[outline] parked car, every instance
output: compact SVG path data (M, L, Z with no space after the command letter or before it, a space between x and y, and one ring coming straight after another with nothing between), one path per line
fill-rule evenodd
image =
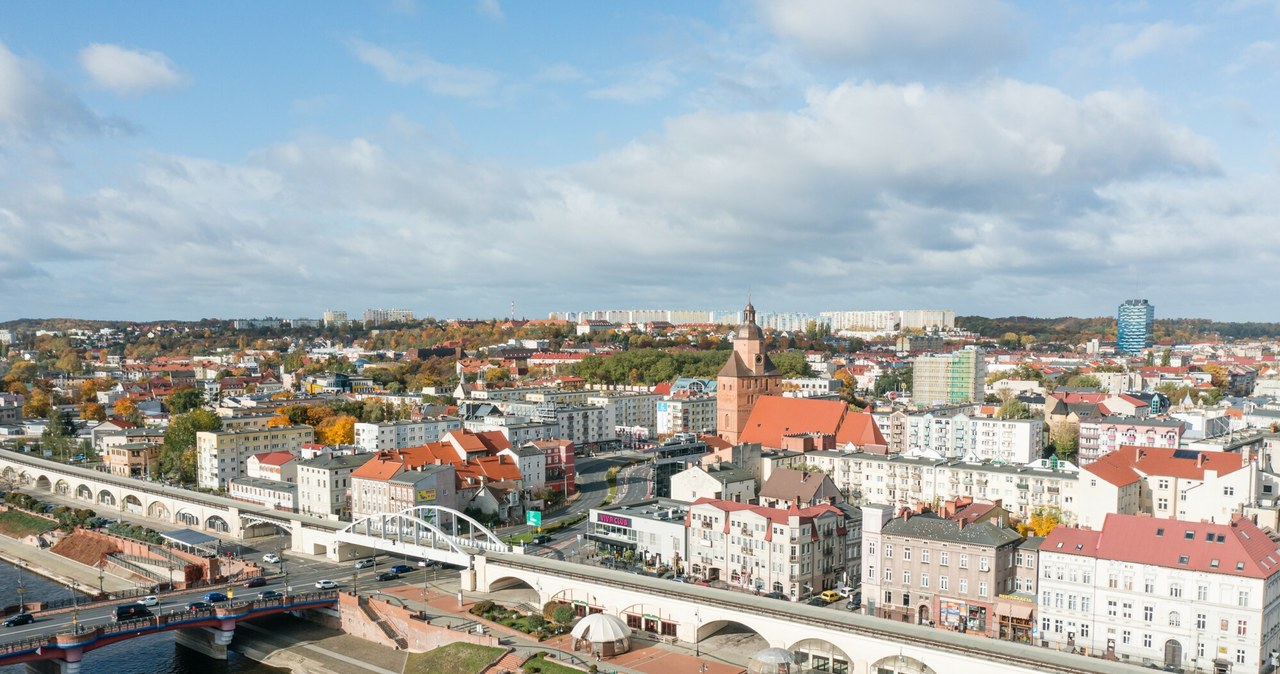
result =
M263 556L262 561L265 563L278 564L281 560L278 554L272 553L268 553Z
M830 602L826 600L820 596L813 596L808 599L805 603L811 606L827 606Z
M838 601L843 598L841 594L834 590L825 590L818 596L824 601L829 604Z
M158 599L155 595L150 595L139 598L136 602L144 606L151 607L157 606L160 603Z
M261 587L267 585L267 578L259 576L248 579L244 584L244 587L251 588Z
M31 613L19 613L5 619L2 626L9 627L30 624L36 621Z
M372 567L376 565L376 561L372 558L368 558L356 562L355 567L357 569L363 569Z
M228 602L228 597L226 594L219 592L210 592L203 596L203 601L210 603Z
M394 573L398 574L402 574L410 572L413 570L413 567L405 564L399 564L391 567L389 570Z
M775 599L788 600L789 599L787 595L781 592L775 592L771 592L764 595L767 598Z
M400 578L400 574L390 571L389 571L379 573L376 577L376 580L380 581L384 581L395 580Z
M678 583L685 583L686 581L684 577L682 576L672 576L671 580Z
M268 599L276 599L283 598L283 593L279 591L275 590L266 590L258 593L259 599L267 600Z
M338 583L332 580L323 579L315 582L315 587L318 589L334 589L338 587Z
M203 601L196 601L188 604L187 609L189 611L203 611L212 609L214 607L209 602Z
M531 542L535 544L548 544L553 538L548 534L539 534L531 537Z

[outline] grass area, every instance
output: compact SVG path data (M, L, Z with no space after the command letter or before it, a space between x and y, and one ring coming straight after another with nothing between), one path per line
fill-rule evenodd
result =
M501 648L483 646L460 642L440 647L424 653L412 653L408 655L403 674L477 674L498 660L506 651Z
M543 655L539 655L526 662L523 666L525 672L545 674L581 674L583 670L567 666L555 661L549 660Z
M17 538L33 534L39 534L57 527L57 523L50 520L14 509L0 513L0 533L12 537Z

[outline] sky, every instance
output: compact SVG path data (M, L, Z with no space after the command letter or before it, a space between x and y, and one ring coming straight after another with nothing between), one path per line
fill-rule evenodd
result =
M554 2L385 0L380 2L8 3L0 19L0 320L49 317L128 320L320 316L325 309L410 308L423 318L504 316L545 317L549 312L615 308L736 309L750 296L760 312L936 308L989 316L1103 316L1127 298L1148 298L1162 316L1280 322L1280 0L1167 1L805 0Z

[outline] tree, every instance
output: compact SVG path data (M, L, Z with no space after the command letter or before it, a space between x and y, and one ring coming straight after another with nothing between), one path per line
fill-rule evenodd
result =
M1078 374L1069 378L1066 382L1066 386L1077 388L1091 388L1096 389L1101 388L1101 382L1098 377L1090 374Z
M1057 526L1062 523L1063 518L1061 509L1055 506L1043 506L1033 509L1031 516L1026 522L1018 524L1016 528L1019 534L1023 536L1046 536Z
M576 612L573 606L569 604L560 604L553 609L551 618L557 624L566 626L573 622L576 617Z
M1171 349L1165 349L1162 353L1160 363L1161 366L1166 367L1170 366L1171 358Z
M49 417L52 401L49 395L45 390L37 388L31 391L28 395L23 407L23 416L26 418Z
M6 377L7 380L29 383L35 379L39 372L39 368L35 363L28 361L18 361L12 365Z
M1078 450L1079 440L1079 425L1064 419L1057 419L1049 422L1049 438L1055 454L1061 460L1074 461Z
M78 373L81 369L81 363L79 355L75 350L67 349L61 353L55 365L56 369L71 374Z
M106 418L106 410L104 406L95 402L85 402L81 404L80 413L80 418L85 420L104 421Z
M122 418L136 425L140 426L144 424L144 420L142 415L135 402L130 398L126 397L122 397L115 402L113 406L114 415Z
M173 477L182 482L194 481L196 462L196 433L204 431L217 431L222 429L222 420L214 412L203 409L197 409L173 418L165 435L165 440L160 452L160 469L163 474Z
M343 414L341 415L333 415L326 418L315 428L317 442L327 445L350 444L354 441L354 425L357 420L354 416Z
M1032 418L1032 413L1029 406L1015 398L1009 398L1003 402L995 414L995 418L1005 420L1028 419Z
M192 387L182 387L172 392L168 398L167 402L171 412L175 414L183 414L202 407L204 403L204 394L199 390Z

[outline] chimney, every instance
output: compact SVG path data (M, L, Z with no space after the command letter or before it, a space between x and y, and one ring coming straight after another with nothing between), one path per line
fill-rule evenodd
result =
M958 529L959 531L963 531L965 524L965 518L962 517L957 520L958 524Z
M1197 455L1196 464L1197 468L1202 468L1207 461L1207 453L1202 452Z

